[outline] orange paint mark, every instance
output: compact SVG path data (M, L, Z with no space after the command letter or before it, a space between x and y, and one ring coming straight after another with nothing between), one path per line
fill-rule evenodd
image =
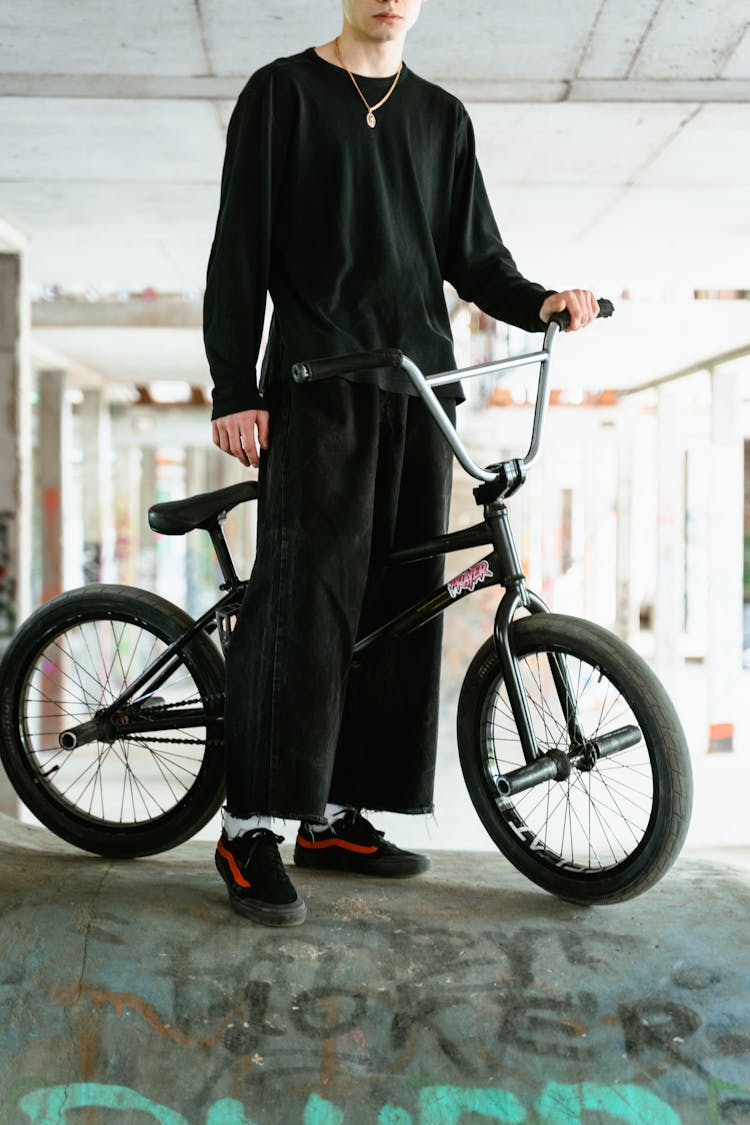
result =
M156 1010L142 998L132 993L114 993L102 988L98 988L84 983L79 989L78 985L52 989L51 993L67 1004L72 1006L76 1004L84 993L90 996L95 1007L111 1006L114 1010L117 1018L121 1017L126 1009L133 1011L155 1032L164 1038L181 1045L203 1048L214 1046L223 1039L226 1023L213 1035L204 1038L194 1039L164 1020ZM229 1015L227 1022L232 1022Z
M334 1079L336 1067L336 1045L335 1038L331 1037L322 1040L321 1047L320 1068L319 1079L321 1088L328 1086ZM326 1014L324 1028L334 1028L338 1021L338 1005L336 999L329 997L319 998L316 1002L325 1008Z
M731 723L718 723L709 725L709 740L714 741L719 740L732 739L734 734L734 725Z
M45 560L51 562L51 570L59 577L60 565L61 509L59 488L49 486L42 490L42 503L44 534L44 544ZM61 587L59 581L46 582L41 592L41 599L43 603L49 600L61 592Z

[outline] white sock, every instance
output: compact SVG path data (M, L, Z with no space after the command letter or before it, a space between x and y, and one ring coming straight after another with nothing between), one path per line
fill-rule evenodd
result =
M331 803L327 803L324 812L327 824L312 824L304 821L306 827L314 834L324 832L334 825L337 820L348 812L354 810L352 806L348 806Z
M258 815L247 818L241 818L235 817L225 811L223 814L223 825L227 838L231 840L255 829L261 828L273 830L273 818L269 816L264 816Z
M332 824L341 817L350 811L355 811L352 806L341 805L339 804L327 803L325 807L325 816L329 823Z

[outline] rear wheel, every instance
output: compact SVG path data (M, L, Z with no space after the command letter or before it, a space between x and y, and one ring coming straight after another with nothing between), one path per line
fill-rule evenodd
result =
M587 739L595 739L631 724L641 733L637 744L600 759L591 768L574 766L565 781L547 781L508 797L500 794L498 778L526 765L493 640L484 643L466 674L458 705L458 737L461 765L472 801L487 831L505 856L527 877L550 892L580 903L618 902L635 896L656 883L679 854L688 826L693 792L689 756L680 721L664 689L644 661L616 636L586 621L553 614L537 614L515 620L510 631L540 751L570 751L567 716L561 705L552 675L551 659L564 660L580 724Z
M222 728L224 665L217 648L205 634L198 634L171 659L165 672L147 679L111 724L69 751L60 747L60 734L93 720L132 683L193 623L186 613L153 593L115 585L93 585L61 595L38 609L18 631L5 655L0 673L0 756L19 797L44 825L78 847L112 857L143 856L171 848L189 838L212 817L222 802L224 787ZM198 725L180 725L188 710Z

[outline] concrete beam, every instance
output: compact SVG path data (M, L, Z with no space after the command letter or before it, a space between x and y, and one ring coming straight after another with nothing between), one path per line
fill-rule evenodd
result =
M22 252L28 247L28 238L14 226L0 216L0 250L8 250Z
M32 328L64 327L69 328L138 327L202 328L202 299L188 299L180 297L158 297L151 299L135 299L124 301L87 301L64 298L52 301L37 300L32 303Z
M643 391L660 387L697 373L704 372L711 372L716 368L722 365L731 363L744 358L750 356L750 343L693 363L668 374L651 379L631 387L620 389L620 395L633 395Z
M124 382L116 382L97 371L66 354L32 339L29 345L30 356L32 367L37 370L50 369L62 369L66 371L68 388L81 390L98 389L105 390L107 401L131 403L132 399L130 387Z
M745 103L750 101L750 79L611 79L601 78L564 80L516 79L504 81L491 77L456 76L425 73L424 77L445 87L465 101L476 102L544 103L569 101L597 103L615 102L690 103ZM148 100L180 100L223 101L235 99L247 80L248 75L228 76L200 76L20 74L0 75L0 97Z

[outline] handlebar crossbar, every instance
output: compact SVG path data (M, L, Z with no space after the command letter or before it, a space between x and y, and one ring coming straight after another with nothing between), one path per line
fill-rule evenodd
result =
M517 463L523 472L535 462L540 452L544 423L549 402L549 373L553 343L558 331L569 327L570 317L566 309L552 315L546 329L541 350L470 367L425 376L416 364L399 349L387 348L297 363L292 366L292 377L296 383L306 383L377 367L395 367L404 371L449 443L458 461L468 474L483 482L494 483L498 481L497 467L483 469L473 461L443 409L432 388L462 380L506 371L535 363L540 363L540 369L530 444L525 457ZM612 303L602 298L599 302L599 317L610 317L614 310Z

